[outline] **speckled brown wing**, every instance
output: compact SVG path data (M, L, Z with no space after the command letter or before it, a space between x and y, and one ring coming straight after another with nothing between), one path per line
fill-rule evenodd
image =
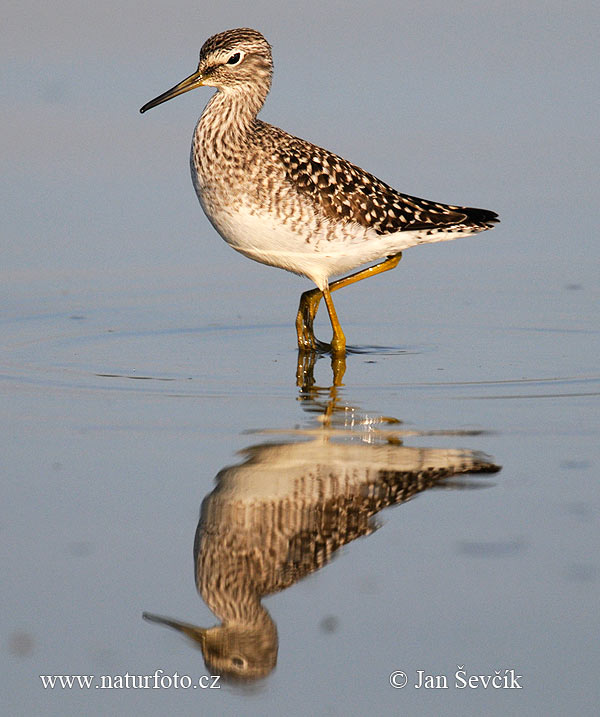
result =
M305 194L333 221L345 220L355 222L382 235L404 231L429 230L447 227L473 227L487 228L488 224L497 221L495 212L436 203L400 193L371 174L338 156L298 138L283 133L284 137L277 147L278 156L284 167L288 178L297 190Z

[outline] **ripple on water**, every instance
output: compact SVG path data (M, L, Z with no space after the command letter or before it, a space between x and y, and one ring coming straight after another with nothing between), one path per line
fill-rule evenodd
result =
M268 389L289 393L289 374L278 388L275 372L264 369L267 363L285 362L286 367L294 362L295 349L281 337L291 331L289 326L253 326L215 325L188 327L177 326L162 328L106 328L111 319L109 313L97 312L39 315L3 323L4 347L0 368L0 378L6 382L51 389L62 388L109 392L115 391L186 396L239 395L263 395L265 374L274 382ZM414 372L402 370L404 357L435 355L441 348L433 344L399 346L357 346L348 348L348 366L398 360L398 370L393 372L393 380L385 383L388 388L460 399L534 399L600 395L600 375L584 375L512 377L508 376L490 380L440 381L402 381L403 376L414 376ZM261 388L248 382L249 374L263 377Z

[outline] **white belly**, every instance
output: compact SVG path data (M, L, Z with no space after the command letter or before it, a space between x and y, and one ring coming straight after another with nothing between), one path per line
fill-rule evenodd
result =
M237 251L258 262L278 267L308 277L321 289L325 287L330 277L348 272L364 264L396 253L422 242L446 240L456 237L447 235L425 236L423 232L403 232L387 235L380 235L355 223L348 223L336 225L326 220L317 221L316 217L299 212L292 217L280 218L276 215L249 209L243 202L233 209L217 209L201 197L201 202L205 212L213 225L228 244Z

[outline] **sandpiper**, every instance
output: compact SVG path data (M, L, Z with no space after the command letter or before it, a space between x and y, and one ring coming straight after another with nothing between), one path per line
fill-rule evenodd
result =
M402 256L401 252L414 245L449 240L490 229L498 221L497 214L488 210L443 204L400 193L381 180L339 156L256 118L270 90L273 66L271 47L260 32L244 27L215 34L202 45L197 71L141 108L142 112L201 85L218 88L208 103L195 128L190 159L193 183L202 207L214 227L230 246L253 260L309 277L318 288L302 293L296 323L299 350L310 351L320 346L313 333L313 323L321 297L325 300L333 331L330 349L334 356L344 356L347 344L331 298L331 292L362 279L395 268ZM384 260L330 283L329 279L378 260Z

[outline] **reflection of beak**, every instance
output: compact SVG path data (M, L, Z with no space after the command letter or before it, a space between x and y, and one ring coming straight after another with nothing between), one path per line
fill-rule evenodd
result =
M198 70L178 84L144 105L139 111L143 113L152 108L179 95L194 89L203 85L203 74Z
M187 623L182 622L169 618L145 612L143 614L143 618L149 621L168 626L182 632L198 644L202 648L204 648L206 637L207 629L203 628Z

